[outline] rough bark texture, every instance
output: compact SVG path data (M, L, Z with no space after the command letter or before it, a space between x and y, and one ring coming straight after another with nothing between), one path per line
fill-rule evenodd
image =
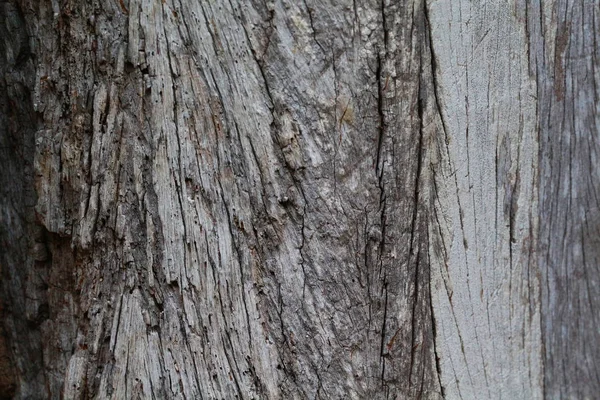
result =
M537 254L542 291L541 303L545 369L544 388L547 396L553 398L596 398L600 392L600 336L598 308L600 304L600 202L598 197L600 186L600 160L598 156L600 141L600 3L596 1L561 1L550 4L534 2L530 5L528 24L531 33L530 64L537 74L537 107L539 130L539 245Z
M358 399L593 398L600 390L596 360L600 358L597 316L600 262L597 143L599 126L598 1L503 2L415 1L196 1L178 0L50 1L0 1L0 206L1 274L0 397L31 398Z

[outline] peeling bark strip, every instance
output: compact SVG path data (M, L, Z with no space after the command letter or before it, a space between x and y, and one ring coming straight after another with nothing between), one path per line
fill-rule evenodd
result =
M0 203L2 319L7 346L0 345L0 397L31 398L355 399L591 398L600 390L595 360L599 358L595 306L598 301L597 184L598 88L597 50L598 2L571 1L476 4L465 1L229 1L141 0L93 2L12 0L0 3Z

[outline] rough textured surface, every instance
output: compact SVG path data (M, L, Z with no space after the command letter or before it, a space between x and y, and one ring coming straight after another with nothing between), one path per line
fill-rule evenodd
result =
M600 139L600 55L600 1L565 1L533 2L529 8L528 28L531 32L530 49L530 62L532 73L537 73L537 95L540 155L539 166L539 244L538 259L542 292L541 299L545 370L544 385L546 398L590 399L597 397L600 390L600 337L598 309L600 298L600 204L598 196L600 181L600 161L597 156Z
M41 292L38 278L40 271L36 259L46 250L44 245L34 247L33 237L39 237L40 230L34 227L35 216L33 210L36 200L33 184L33 161L35 150L34 142L36 117L32 103L32 88L36 70L30 59L30 46L24 17L19 7L12 3L0 2L0 203L0 268L2 288L1 313L3 324L0 335L7 335L5 346L0 346L0 397L9 398L17 391L22 398L44 393L44 373L42 367L40 325L41 320L32 315L25 315L25 310L34 298Z
M594 312L598 296L598 168L595 150L598 138L597 2L576 1L488 3L461 1L189 1L182 0L48 1L0 1L0 218L3 324L7 345L0 340L0 398L198 398L202 399L407 398L592 398L598 391L598 331Z

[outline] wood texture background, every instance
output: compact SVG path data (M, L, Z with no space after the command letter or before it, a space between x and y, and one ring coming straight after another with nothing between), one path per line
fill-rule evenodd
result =
M397 1L179 0L44 1L0 1L0 253L1 285L0 396L17 398L358 399L592 399L600 392L598 323L600 242L598 134L600 125L598 50L600 2L583 0L493 2L434 0Z

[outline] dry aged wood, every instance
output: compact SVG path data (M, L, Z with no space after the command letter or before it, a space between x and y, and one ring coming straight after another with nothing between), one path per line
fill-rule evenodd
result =
M599 181L599 1L333 0L87 0L0 0L0 399L593 399L600 393L598 309L600 301Z

